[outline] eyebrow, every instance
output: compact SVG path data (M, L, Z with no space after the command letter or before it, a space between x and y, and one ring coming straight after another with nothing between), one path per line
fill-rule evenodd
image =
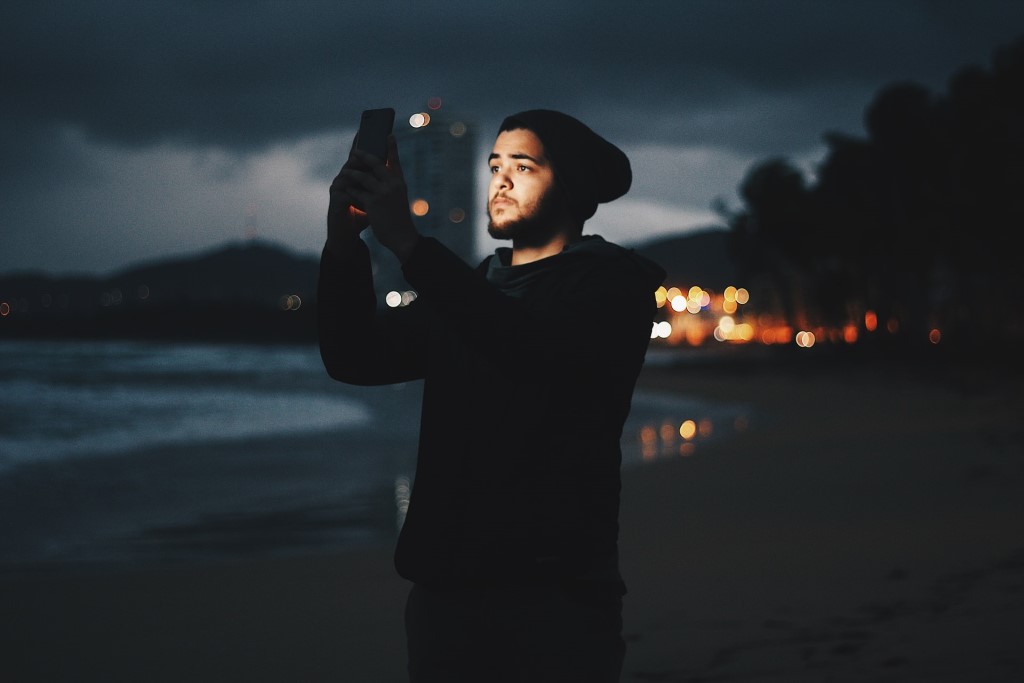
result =
M540 160L529 155L524 153L514 153L507 155L513 159L525 159L533 162L539 165L544 165ZM488 158L488 162L489 161L500 158L500 155L493 153L491 153Z

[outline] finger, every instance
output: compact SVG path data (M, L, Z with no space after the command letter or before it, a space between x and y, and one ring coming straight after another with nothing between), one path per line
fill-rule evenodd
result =
M347 188L343 189L332 187L329 192L331 203L347 204L352 202L353 198L351 191Z
M350 159L356 162L358 165L366 167L371 167L379 165L383 166L385 162L372 154L360 149L354 149L351 154Z
M332 194L347 193L351 188L354 182L359 182L353 176L355 172L351 168L346 165L339 172L332 181L329 187L329 192Z
M387 179L390 175L387 167L384 162L373 155L360 150L356 150L354 156L356 160L356 164L374 178L383 181Z
M361 150L355 149L350 151L350 156L343 167L343 171L346 168L369 169L375 159Z
M363 171L355 168L345 167L340 174L342 177L342 186L350 189L357 188L362 191L373 191L379 189L383 183L371 172Z
M387 166L397 173L402 174L402 169L398 152L397 140L394 134L390 134L387 138Z
M351 199L361 206L365 206L375 197L373 188L362 184L352 184L345 187L345 194Z
M344 195L348 193L348 184L340 172L332 182L329 187L329 193L332 195Z
M352 154L353 150L355 150L358 139L358 132L353 138L351 144L348 156L346 162L346 164L352 161L353 157ZM337 176L334 180L337 181ZM340 171L339 174L340 177Z

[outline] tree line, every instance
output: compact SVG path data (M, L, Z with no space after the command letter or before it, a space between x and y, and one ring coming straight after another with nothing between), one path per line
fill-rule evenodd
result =
M990 66L964 66L948 80L948 92L937 94L914 82L894 82L883 87L865 109L865 138L826 132L827 153L812 183L786 158L769 158L750 167L739 188L743 209L725 216L729 226L729 246L741 279L763 295L750 305L763 312L774 312L799 327L837 327L862 321L868 312L874 313L885 333L871 336L875 343L903 346L925 345L938 329L944 344L971 348L1017 341L1024 335L1024 270L1018 263L1018 234L1024 227L1024 36L994 51Z

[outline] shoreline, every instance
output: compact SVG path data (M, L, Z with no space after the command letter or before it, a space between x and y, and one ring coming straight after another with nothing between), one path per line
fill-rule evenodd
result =
M44 417L0 440L0 515L9 522L0 541L0 574L116 569L120 565L176 566L213 560L320 553L374 540L394 541L401 514L399 483L413 476L419 401L417 387L354 388L329 382L312 352L278 357L274 352L235 353L238 371L218 352L211 355L177 347L168 353L103 345L91 349L55 347L32 359L29 368L6 368L13 378L4 397L13 417L33 410ZM641 431L653 434L667 425L671 434L684 418L719 419L728 409L666 390L638 390L623 436L623 470L646 465L660 450L638 439ZM310 416L348 410L366 418L320 428L315 425L331 422L297 414L309 408ZM17 382L36 367L39 371L28 392ZM60 370L69 367L90 367L81 377ZM211 388L206 370L216 378Z
M1020 680L1024 667L1016 645L1024 615L1024 471L1019 445L1024 407L1018 366L1001 370L989 360L977 365L888 364L880 367L844 362L764 364L696 363L644 369L639 388L699 396L714 401L750 402L759 416L746 431L698 444L692 453L624 471L620 541L623 571L629 591L623 603L627 652L623 681L839 681L854 680L907 681ZM393 572L390 542L340 552L212 563L201 567L163 567L0 578L0 602L5 608L3 640L14 654L0 664L0 679L16 681L329 681L404 682L403 606L408 584Z

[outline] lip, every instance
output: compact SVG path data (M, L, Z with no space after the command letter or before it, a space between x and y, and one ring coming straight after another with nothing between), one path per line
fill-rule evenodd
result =
M499 196L492 199L491 204L492 207L511 205L513 205L514 201L506 197Z

